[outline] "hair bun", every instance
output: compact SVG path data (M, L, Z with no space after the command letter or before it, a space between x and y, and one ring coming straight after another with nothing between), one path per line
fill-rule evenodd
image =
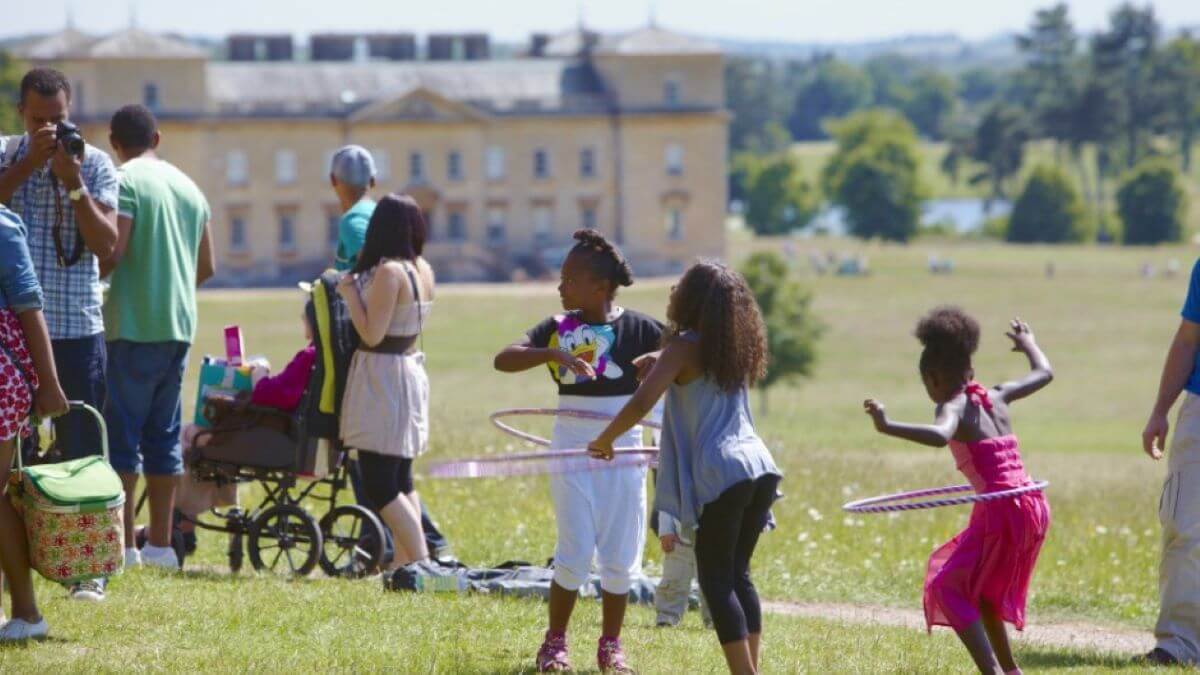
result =
M944 306L935 309L919 321L915 333L918 340L928 349L958 352L968 357L977 350L980 337L980 329L978 323L958 307Z

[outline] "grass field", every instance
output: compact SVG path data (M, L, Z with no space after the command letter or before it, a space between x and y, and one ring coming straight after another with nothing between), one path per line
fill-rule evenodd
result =
M1028 320L1057 369L1053 386L1013 410L1030 472L1051 481L1052 528L1032 587L1031 620L1075 620L1149 631L1155 614L1159 530L1155 513L1164 466L1145 459L1138 441L1187 279L1141 279L1137 270L1144 261L1162 265L1172 256L1189 265L1195 253L1184 249L1023 248L943 244L936 251L956 259L955 275L932 278L924 269L930 246L895 247L823 240L810 245L864 253L873 272L866 278L810 277L817 313L828 326L814 378L772 390L770 413L758 422L786 475L777 531L764 537L756 559L756 580L765 599L862 603L918 608L925 557L964 524L965 510L946 509L895 516L846 517L839 506L853 497L960 481L948 452L908 445L876 435L860 407L865 396L878 397L898 419L925 420L932 413L915 372L918 348L910 333L918 315L937 303L959 302L979 318L985 331L976 371L987 384L1020 374L1027 365L1008 349L1003 326L1014 314ZM544 623L544 605L482 597L383 596L376 582L311 579L296 582L224 572L224 541L203 534L195 572L174 576L138 569L113 581L108 602L88 607L66 602L61 591L43 582L38 589L55 637L48 644L0 650L0 672L285 671L518 672L529 669ZM557 306L552 287L444 288L425 338L434 390L432 449L424 461L519 449L488 426L485 415L498 407L552 405L552 388L543 372L508 377L491 371L491 354ZM967 672L970 662L952 634L769 616L765 668L770 672ZM419 487L463 560L472 564L546 559L554 549L552 517L544 478L421 483ZM202 326L193 358L220 350L222 325L241 324L251 353L264 353L278 368L301 344L299 291L213 292L201 297ZM724 667L715 640L692 614L682 630L654 630L651 611L632 609L625 640L632 663L643 672L718 672ZM1024 646L1017 656L1027 668L1093 672L1124 668L1127 655ZM585 603L573 632L575 665L592 668L599 608ZM622 297L626 305L661 315L670 282L646 282ZM659 554L647 547L647 572L658 573ZM738 243L738 255L775 242ZM1058 268L1053 280L1042 274L1048 260ZM185 390L194 396L194 366Z

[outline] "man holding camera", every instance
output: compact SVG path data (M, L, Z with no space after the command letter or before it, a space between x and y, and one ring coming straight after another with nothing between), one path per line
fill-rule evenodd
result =
M23 136L0 139L0 200L25 221L34 268L45 294L45 314L63 389L69 399L83 401L100 410L105 402L106 359L99 262L111 255L117 242L118 171L108 155L84 141L75 126L69 122L71 87L64 74L50 68L34 68L21 80L18 107L26 132ZM101 452L100 431L88 415L75 412L54 420L57 443L66 460ZM72 587L71 597L83 600L103 600L103 584L85 582Z

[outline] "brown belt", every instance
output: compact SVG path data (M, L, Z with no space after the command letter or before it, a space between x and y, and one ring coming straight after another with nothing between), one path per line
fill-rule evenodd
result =
M364 343L359 345L358 350L366 352L384 354L396 354L401 355L409 353L416 343L418 336L394 336L390 335L385 337L379 343L373 346L369 346Z

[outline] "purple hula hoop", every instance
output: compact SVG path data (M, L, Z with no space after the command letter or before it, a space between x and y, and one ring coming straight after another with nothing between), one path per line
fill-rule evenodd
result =
M1032 492L1042 491L1049 486L1049 481L1031 481L1025 485L1010 489L986 493L979 493L955 497L914 502L893 503L917 498L973 491L972 485L959 485L925 489L880 496L848 502L842 507L845 511L855 513L872 513L897 512L985 502L1009 498Z

